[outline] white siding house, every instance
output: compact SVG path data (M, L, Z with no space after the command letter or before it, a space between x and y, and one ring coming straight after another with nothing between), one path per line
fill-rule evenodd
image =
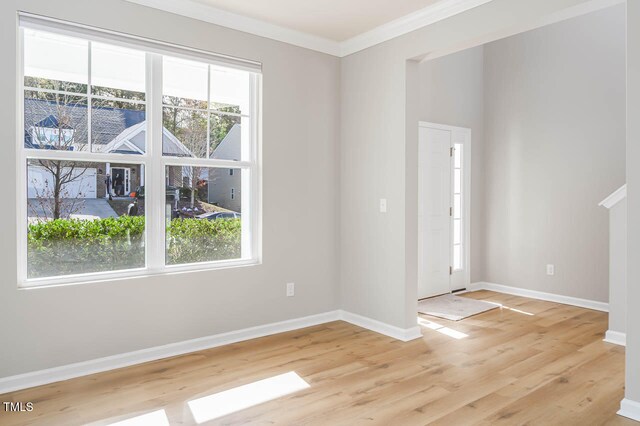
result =
M214 169L209 169L208 202L236 212L241 212L241 169L228 169L216 168ZM211 158L218 159L230 159L239 160L241 155L241 124L234 124L228 133L211 155Z

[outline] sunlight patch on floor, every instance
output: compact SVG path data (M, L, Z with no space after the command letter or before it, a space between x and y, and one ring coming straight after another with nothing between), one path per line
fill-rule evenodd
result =
M109 424L108 426L171 426L164 410L158 410L146 414L137 416L124 420L114 423Z
M504 305L501 303L488 300L480 299L478 299L498 306L503 309L506 309L511 311L529 316L534 316L535 314L518 309L509 307L509 306Z
M418 316L418 324L440 333L459 340L470 336L466 334L452 329L431 321L425 319Z
M311 387L307 382L294 372L283 374L227 390L187 402L195 420L199 424L263 403L273 400L278 398Z

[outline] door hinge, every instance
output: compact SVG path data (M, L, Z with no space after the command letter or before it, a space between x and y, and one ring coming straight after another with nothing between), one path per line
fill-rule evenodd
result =
M451 267L450 265L449 270L450 275L452 275L453 271L452 265Z
M452 216L452 207L450 207L450 216Z
M450 157L453 157L454 151L454 147L450 147Z

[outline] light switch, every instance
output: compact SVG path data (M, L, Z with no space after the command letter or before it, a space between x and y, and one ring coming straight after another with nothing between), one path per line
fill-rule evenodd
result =
M382 213L386 213L387 211L387 200L385 199L380 199L379 208L380 212Z

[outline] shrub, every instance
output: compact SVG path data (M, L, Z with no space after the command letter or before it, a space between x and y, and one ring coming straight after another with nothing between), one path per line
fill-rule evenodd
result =
M223 220L179 219L173 219L167 233L167 264L174 264L191 263L239 258L241 254L240 248L241 238L241 219Z
M94 242L98 240L102 241L117 238L141 236L144 232L145 226L145 218L140 216L123 216L116 218L109 218L94 220L60 219L37 223L29 225L28 230L28 238L29 242L41 242L57 240L83 239L87 242Z
M118 218L109 218L94 220L60 219L28 225L28 274L30 278L127 269L143 267L145 262L144 239L145 217L122 216Z
M28 228L28 269L30 278L127 269L144 267L145 261L144 238L145 220L144 216L123 216L116 218L109 218L93 220L60 219L32 224ZM227 220L173 219L167 230L167 264L191 263L240 258L241 224L239 219Z

